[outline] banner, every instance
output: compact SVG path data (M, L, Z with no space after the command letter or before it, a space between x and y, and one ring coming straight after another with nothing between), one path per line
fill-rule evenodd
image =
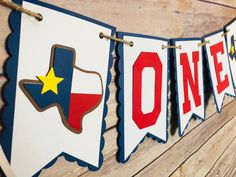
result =
M199 43L201 43L201 39L200 38L196 39L174 39L173 42L174 46L180 46L180 49L174 49L175 64L176 70L175 75L177 87L177 91L178 99L177 99L179 119L179 133L181 137L185 129L193 114L197 116L201 119L205 119L204 110L204 99L203 76L203 66L202 47L199 46Z
M224 36L223 30L219 30L219 31L213 33L205 36L203 39L206 43L205 47L204 48L206 52L206 58L208 62L209 69L212 83L213 91L217 108L218 112L220 112L222 107L223 101L225 94L228 94L232 96L235 96L230 69L229 64L228 56L227 52L226 43Z
M119 62L119 73L120 71L119 82L120 91L119 94L119 101L120 105L118 115L120 119L119 126L119 131L120 135L119 142L120 151L119 158L120 162L126 162L131 154L142 141L146 135L148 135L155 140L162 142L167 142L167 123L168 111L167 107L168 101L168 59L169 61L168 49L161 48L168 45L168 40L154 37L136 34L118 32L118 37L124 40L133 42L134 46L132 47L128 45L119 44L118 48Z
M3 118L3 123L6 128L1 137L1 144L4 152L13 170L17 176L26 176L38 175L43 167L50 167L56 160L58 156L65 156L66 159L73 162L75 161L82 166L88 166L90 170L96 170L100 168L103 160L102 151L104 144L103 134L105 130L105 123L104 119L107 112L107 107L106 103L109 93L108 86L111 80L111 75L109 71L112 65L112 58L111 53L114 46L114 42L109 40L100 39L99 35L100 31L113 36L116 28L69 11L38 1L33 1L23 1L23 7L43 14L43 21L38 21L34 18L24 14L13 12L10 17L10 24L13 31L8 40L8 50L12 56L8 61L6 71L10 80L7 84L5 91L5 96L9 105L4 109Z
M139 34L120 32L115 36L116 28L106 24L84 16L36 0L13 0L24 7L8 2L4 5L24 13L13 11L8 19L12 32L7 41L7 48L10 57L7 61L5 70L8 80L4 92L6 104L3 111L3 124L5 128L0 137L0 153L4 154L13 172L18 176L26 177L40 174L41 169L51 167L59 156L64 156L68 160L94 171L101 167L103 160L102 152L105 141L103 135L106 127L105 118L108 111L107 103L109 96L109 85L111 81L112 53L114 49L114 41L117 41L118 75L115 80L118 84L118 130L119 162L126 163L146 136L160 143L166 143L168 138L168 119L169 87L174 92L172 101L176 101L178 107L172 106L170 111L176 111L173 117L179 125L179 135L182 136L191 118L195 116L203 120L205 119L205 107L204 78L209 73L204 73L204 70L209 70L217 111L221 111L225 94L235 97L236 79L236 20L232 21L220 30L200 38L169 39ZM208 63L208 69L203 66L204 62ZM174 78L169 79L169 72L171 73ZM169 62L173 70L169 71ZM176 98L174 88L176 87Z
M230 67L232 75L234 86L235 89L236 87L236 73L233 71L236 71L236 20L233 20L233 21L226 25L225 28L227 32L226 38L227 44L227 51L228 51Z

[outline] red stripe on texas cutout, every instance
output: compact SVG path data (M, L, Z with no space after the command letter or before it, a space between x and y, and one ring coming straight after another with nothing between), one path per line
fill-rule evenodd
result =
M99 104L100 100L102 95L96 94L85 94L71 93L70 98L70 103L68 121L69 125L74 129L79 132L82 130L82 119L85 114L91 111Z

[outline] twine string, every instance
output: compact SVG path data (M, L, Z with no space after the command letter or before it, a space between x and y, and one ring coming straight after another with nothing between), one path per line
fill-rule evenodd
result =
M132 48L134 44L132 41L126 41L126 40L111 36L107 35L105 35L105 34L101 32L99 35L100 38L104 38L116 41L117 42L124 43L130 45Z
M210 43L210 41L208 40L200 43L198 43L198 47L201 47L205 45Z
M23 7L22 6L12 2L5 0L0 0L0 4L1 4L6 7L13 9L17 11L19 11L31 16L36 18L36 19L40 21L43 20L43 16L41 14L37 13L36 13L30 10Z
M183 47L181 45L177 46L168 45L166 46L162 45L162 49L181 49Z

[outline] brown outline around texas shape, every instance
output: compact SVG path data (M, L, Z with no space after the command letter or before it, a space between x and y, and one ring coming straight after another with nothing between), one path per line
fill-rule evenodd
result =
M27 91L24 87L24 83L31 83L42 84L42 82L38 80L34 80L24 79L19 82L19 84L20 88L33 105L37 111L42 112L50 108L55 106L57 107L61 117L61 119L65 127L71 131L78 134L82 132L83 126L81 126L81 131L77 131L72 128L71 127L66 120L64 115L65 115L63 110L59 104L57 103L52 104L43 109L40 108L29 93ZM84 116L89 113L96 109L99 105L100 104L103 97L104 92L103 89L103 84L101 75L99 73L92 71L87 71L75 66L75 61L76 51L72 48L57 44L55 45L53 45L51 50L51 54L49 66L49 71L52 66L53 66L54 56L54 52L55 48L62 48L72 50L74 54L72 67L82 72L84 72L90 74L94 74L98 75L101 83L102 90L101 97L97 105L93 108L89 110L82 115L81 121L81 125L82 125L82 121Z

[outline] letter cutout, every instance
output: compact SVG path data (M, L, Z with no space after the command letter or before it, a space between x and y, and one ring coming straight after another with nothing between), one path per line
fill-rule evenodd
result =
M159 116L161 110L161 106L162 80L162 75L163 69L161 61L157 53L145 52L141 52L134 64L133 67L133 119L137 126L141 129L149 127L155 124ZM154 85L154 107L152 111L148 113L144 114L142 110L142 73L144 69L145 68L153 68L155 72Z
M204 99L203 76L203 66L202 48L197 46L202 40L197 38L195 39L177 39L173 40L175 46L181 45L181 49L174 49L175 62L176 70L175 75L177 87L177 91L178 99L177 98L179 117L179 133L181 137L183 135L184 131L193 115L195 115L203 120L205 118L204 111Z
M225 94L228 94L232 96L235 96L231 74L228 56L227 51L226 42L223 35L223 30L221 30L214 33L208 35L204 37L203 38L204 41L208 41L210 42L203 47L206 51L206 58L208 62L212 84L215 100L217 107L218 112L220 112L222 108L224 98Z
M124 40L133 41L135 45L131 48L129 45L119 44L118 47L118 55L120 56L119 65L120 76L119 77L119 85L120 89L119 94L119 109L118 113L119 119L119 161L123 163L127 162L130 156L135 150L139 143L141 143L145 136L147 135L155 140L159 142L166 142L168 137L167 136L168 98L168 78L169 80L168 71L168 49L162 49L163 45L168 45L168 40L149 36L127 33L118 33L119 38L123 38Z
M9 80L6 85L4 93L7 103L8 103L3 111L3 124L5 128L0 138L0 142L4 153L13 171L16 175L21 177L38 176L43 168L48 168L54 164L59 156L65 156L66 159L72 162L77 162L79 165L87 167L91 170L97 170L101 167L103 160L102 150L104 146L105 117L107 112L108 86L111 80L111 75L109 71L112 65L112 58L111 53L114 47L114 42L109 40L100 39L99 34L101 31L109 35L115 35L115 28L92 19L87 18L81 15L51 5L43 2L31 0L23 1L15 0L14 2L21 4L26 8L43 14L43 21L38 21L34 18L19 12L13 11L10 16L9 21L12 31L7 43L11 58L7 60L6 70ZM89 44L88 41L94 41Z
M225 37L227 44L227 52L229 56L230 69L231 71L233 82L234 88L236 88L236 19L234 19L234 20L225 26L225 30L228 31L226 37Z

